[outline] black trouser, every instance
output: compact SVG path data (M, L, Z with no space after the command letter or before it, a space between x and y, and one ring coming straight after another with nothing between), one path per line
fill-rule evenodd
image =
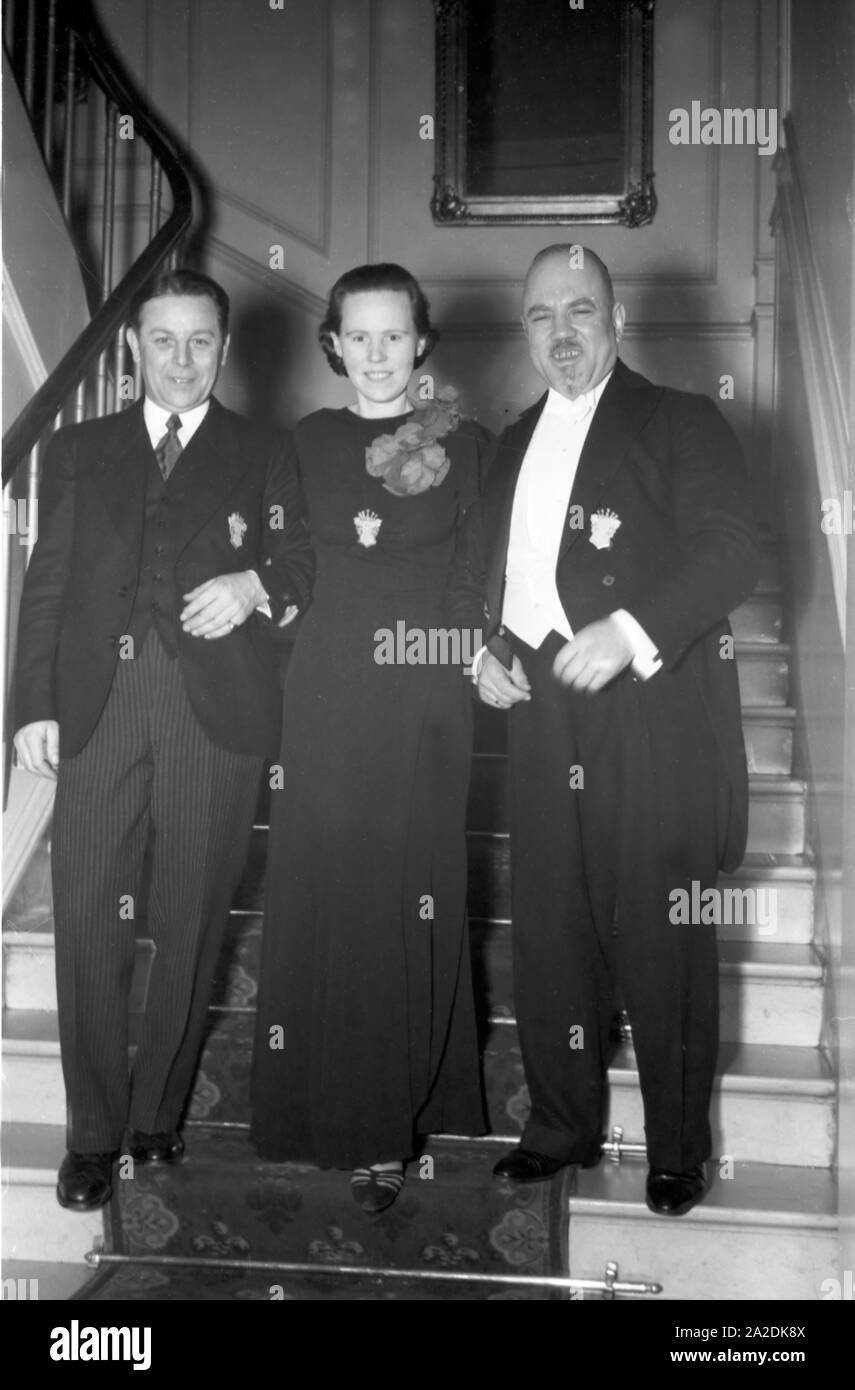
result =
M514 645L532 685L532 700L512 708L509 733L515 1003L532 1109L522 1145L557 1158L582 1159L603 1133L610 1032L618 995L630 1017L644 1105L648 1161L654 1166L682 1172L709 1157L712 1145L708 1115L718 1044L718 969L714 926L674 924L669 916L673 889L715 886L717 869L717 803L720 791L715 743L689 672L661 672L642 684L625 671L610 687L593 695L571 692L550 674L557 643L551 637L537 653L515 638Z
M60 761L52 841L52 858L59 1027L68 1106L68 1147L84 1152L117 1150L126 1125L151 1133L176 1128L188 1096L205 1027L207 1007L231 901L245 861L263 760L222 750L209 741L189 705L178 662L169 660L153 628L135 660L120 661L106 707L92 736L80 754ZM128 1012L144 856L150 828L155 830L147 929L156 946L131 1079L128 1062Z

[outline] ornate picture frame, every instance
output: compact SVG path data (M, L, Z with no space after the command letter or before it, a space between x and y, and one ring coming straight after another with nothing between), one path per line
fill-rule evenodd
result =
M435 188L430 209L437 225L612 223L634 228L651 222L656 206L651 160L652 106L653 0L543 0L435 0L436 22Z

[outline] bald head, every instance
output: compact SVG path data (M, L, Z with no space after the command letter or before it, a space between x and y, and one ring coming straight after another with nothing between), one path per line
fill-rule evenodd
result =
M625 319L623 306L616 302L609 272L602 260L589 248L573 244L549 246L536 255L526 277L523 294L522 316L533 366L550 387L571 400L594 389L614 367Z
M573 243L574 244L555 244L545 248L536 254L527 273L523 293L524 298L531 277L538 267L544 263L553 260L561 266L581 270L588 268L595 274L599 275L609 310L614 304L614 290L609 270L600 257L590 248Z

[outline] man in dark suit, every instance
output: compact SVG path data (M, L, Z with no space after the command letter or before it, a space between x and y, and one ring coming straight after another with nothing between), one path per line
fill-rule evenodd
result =
M518 1181L544 1180L568 1163L595 1164L603 1135L610 1036L617 1001L629 1012L645 1112L648 1207L679 1216L705 1195L711 1140L708 1113L718 1045L717 955L714 926L675 923L673 890L714 887L719 867L732 869L743 856L747 831L747 781L737 677L726 615L752 591L757 571L744 464L735 436L709 399L655 386L617 360L625 320L605 265L587 248L554 245L537 255L524 286L523 321L532 362L550 390L498 440L479 520L470 535L468 582L485 579L489 641L473 672L481 700L508 710L515 1000L532 1111L519 1147L498 1162L495 1172Z
M213 972L247 850L263 761L278 750L280 703L277 652L270 630L287 622L308 599L313 563L293 464L277 439L220 405L211 395L228 349L228 297L213 280L184 270L161 274L132 304L127 339L145 387L145 399L121 414L60 430L47 451L40 503L40 532L26 578L21 607L16 686L16 753L23 768L57 780L52 856L59 1029L68 1105L68 1150L56 1188L60 1205L86 1211L110 1197L112 1164L128 1131L126 1151L137 1161L177 1161L184 1151L179 1129L202 1038ZM149 832L154 836L147 922L155 947L132 1073L128 1066L129 992L134 959L134 920Z

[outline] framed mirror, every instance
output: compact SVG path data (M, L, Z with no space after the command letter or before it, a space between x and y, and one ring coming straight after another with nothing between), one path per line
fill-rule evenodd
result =
M436 0L436 170L432 212L436 224L615 223L635 228L651 221L656 205L651 164L653 0L496 0Z

